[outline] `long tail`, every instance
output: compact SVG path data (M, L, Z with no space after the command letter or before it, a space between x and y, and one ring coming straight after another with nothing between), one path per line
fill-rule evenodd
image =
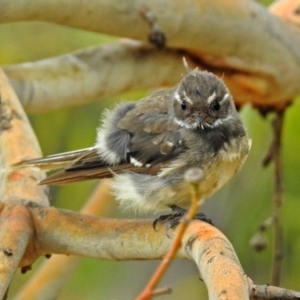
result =
M110 178L115 174L121 173L127 170L131 170L139 172L143 171L144 168L140 168L125 162L116 166L110 166L101 159L96 147L89 148L73 151L52 155L46 157L21 161L9 167L11 169L16 169L28 167L32 167L47 171L61 169L40 182L41 185L61 185L81 181L92 179Z
M125 171L131 171L139 173L146 173L150 170L145 167L138 167L125 161L119 165L113 166L109 165L101 159L96 147L89 148L52 155L46 157L21 161L9 167L11 170L28 167L32 167L47 171L61 169L40 182L41 185L61 185L81 181L92 179L110 178L114 176L114 174L119 174Z
M94 158L97 152L96 147L92 147L79 150L62 153L51 155L44 157L40 158L21 161L10 166L9 169L16 169L28 167L35 167L47 171L59 169L66 168L80 160L93 156Z
M62 185L86 180L97 179L110 178L114 176L114 174L118 174L123 172L127 170L134 170L137 168L131 164L124 164L120 165L111 167L103 166L94 167L90 166L86 168L76 168L64 169L53 174L41 181L39 184L44 185Z

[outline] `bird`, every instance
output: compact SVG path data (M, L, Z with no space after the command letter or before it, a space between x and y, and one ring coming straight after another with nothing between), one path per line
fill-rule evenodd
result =
M13 167L35 167L46 170L55 169L61 169L43 180L38 184L53 185L66 184L91 179L113 178L110 182L111 189L117 201L122 208L144 213L153 212L155 213L188 206L191 200L190 190L187 183L184 179L184 175L187 170L194 167L201 168L204 177L199 181L198 189L202 199L206 199L210 197L232 178L242 167L248 155L251 145L251 140L248 136L247 131L236 109L232 96L222 79L207 71L202 71L197 68L191 70L185 62L187 72L178 84L172 88L156 92L136 102L124 102L117 105L114 109L105 111L102 116L102 124L97 130L96 144L89 148L52 155L42 158L26 160L16 163Z

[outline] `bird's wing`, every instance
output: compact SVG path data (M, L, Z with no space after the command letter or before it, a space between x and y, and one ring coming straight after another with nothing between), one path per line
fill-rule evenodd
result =
M127 150L128 161L141 166L152 166L156 164L163 163L172 159L185 150L184 140L181 135L178 125L174 121L169 111L169 103L173 94L173 90L169 90L157 93L137 103L134 109L130 111L119 121L118 125L120 129L130 132L131 138Z

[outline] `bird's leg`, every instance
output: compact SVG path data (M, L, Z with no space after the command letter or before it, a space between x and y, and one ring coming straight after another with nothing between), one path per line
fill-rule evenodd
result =
M179 223L183 216L186 214L187 210L180 207L176 205L170 205L168 206L172 209L172 213L168 214L162 215L155 219L153 223L153 228L156 229L157 222L158 223L163 223L161 224L168 223L166 229L167 233L169 229L172 229L176 227ZM206 217L204 213L200 212L195 215L193 219L203 221L213 225L212 220L207 217Z

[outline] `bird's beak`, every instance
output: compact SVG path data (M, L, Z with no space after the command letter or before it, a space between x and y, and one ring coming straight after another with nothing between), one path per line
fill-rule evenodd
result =
M203 117L198 113L196 114L195 115L195 121L199 126L203 121Z

